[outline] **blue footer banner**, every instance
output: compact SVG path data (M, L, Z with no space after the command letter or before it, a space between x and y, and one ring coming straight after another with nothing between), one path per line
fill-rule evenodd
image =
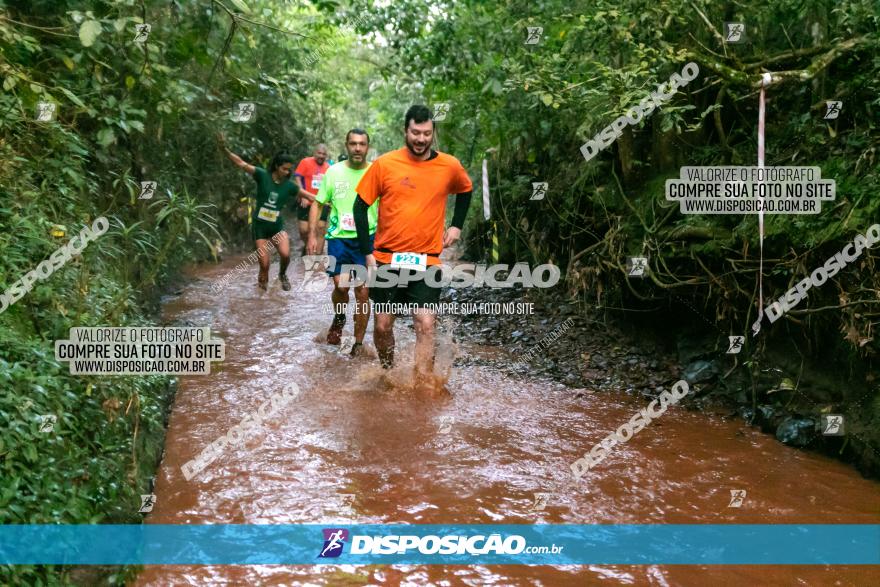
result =
M157 525L139 525L0 525L0 564L149 565L159 564L232 565L271 564L428 564L641 565L650 564L733 565L743 564L880 565L880 524L737 525L489 525Z

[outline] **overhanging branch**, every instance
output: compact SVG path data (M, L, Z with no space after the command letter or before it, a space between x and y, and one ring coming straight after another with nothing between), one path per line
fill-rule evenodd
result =
M791 51L745 66L744 70L736 69L718 58L704 55L695 51L687 51L687 57L706 69L725 79L730 84L755 87L760 87L762 82L760 70L771 64L795 58L806 56L814 53L814 48ZM832 46L816 58L804 69L771 72L772 78L770 85L777 85L792 82L803 82L811 80L828 67L837 59L848 53L870 47L880 46L880 40L866 35L844 41Z

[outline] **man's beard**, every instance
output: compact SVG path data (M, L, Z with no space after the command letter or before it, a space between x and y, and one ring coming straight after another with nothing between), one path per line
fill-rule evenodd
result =
M410 142L410 140L406 138L405 142L406 146L413 155L418 157L424 155L426 151L430 148L430 143L428 143L422 148L421 152L417 151L414 143Z

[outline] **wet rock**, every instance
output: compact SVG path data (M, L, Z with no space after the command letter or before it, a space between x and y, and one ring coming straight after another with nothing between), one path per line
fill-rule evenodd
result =
M747 423L752 424L756 416L756 411L750 407L746 406L740 406L738 412L741 418L747 422Z
M758 406L757 411L754 415L755 424L759 424L763 432L769 432L775 429L779 417L775 406L765 404Z
M787 417L776 430L776 437L779 441L792 446L803 447L807 446L811 441L815 431L815 421L805 418Z
M523 336L523 332L518 330L515 331L510 335L514 338L519 338Z
M709 381L718 375L718 371L713 362L702 360L697 360L688 365L683 372L682 376L687 382L691 384Z

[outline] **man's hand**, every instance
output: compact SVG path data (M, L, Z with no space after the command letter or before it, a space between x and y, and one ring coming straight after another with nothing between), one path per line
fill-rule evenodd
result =
M445 230L443 241L443 248L449 247L456 243L460 239L461 231L458 227L451 226Z
M316 201L316 194L300 188L299 194L300 202L301 207L306 207L310 206L312 202Z
M314 234L310 233L308 239L307 247L307 251L309 255L317 255L317 240Z

